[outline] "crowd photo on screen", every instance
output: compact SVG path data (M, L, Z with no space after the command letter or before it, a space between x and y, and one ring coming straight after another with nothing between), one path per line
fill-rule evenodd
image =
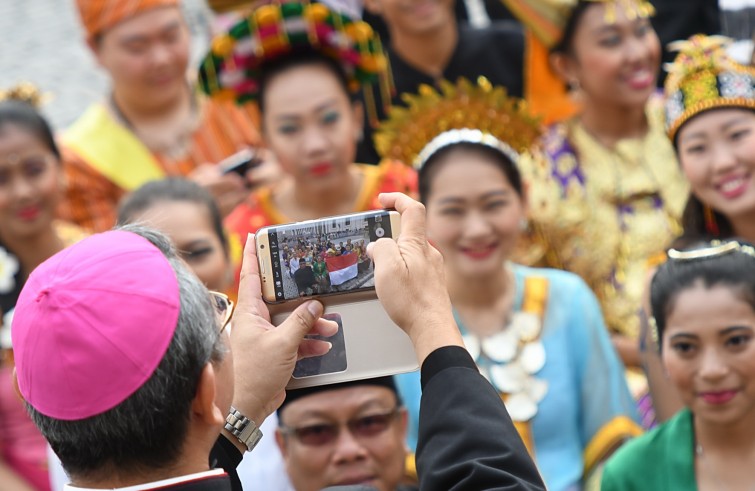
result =
M286 299L356 290L373 287L374 283L372 263L367 254L366 249L371 237L379 238L385 235L388 219L381 214L377 214L371 217L355 217L348 219L339 219L302 226L277 228L271 233L272 245L276 243L279 259L278 266L282 273L281 285L276 284L276 288L282 288Z

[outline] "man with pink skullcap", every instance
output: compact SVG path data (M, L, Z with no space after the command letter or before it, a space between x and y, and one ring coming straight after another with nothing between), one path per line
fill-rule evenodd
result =
M71 490L140 486L135 489L231 490L231 481L223 469L210 470L208 455L217 443L216 453L239 453L235 448L251 449L260 435L256 427L276 406L277 395L290 377L293 361L276 372L270 360L294 358L301 339L313 327L323 308L315 301L303 307L301 319L294 319L278 332L280 338L263 353L240 357L237 368L256 375L238 380L247 389L234 401L234 365L225 328L232 306L225 296L208 291L179 258L167 238L147 229L134 226L91 236L47 260L32 273L19 298L12 332L16 362L16 384L34 421L57 454L72 481ZM327 343L307 341L313 355L327 351ZM329 335L330 324L321 324L319 330ZM242 343L240 349L248 348L252 343Z
M11 330L17 366L13 378L31 416L60 459L72 481L67 491L117 490L124 491L231 491L234 472L244 451L252 449L260 437L256 427L284 401L286 387L298 358L321 355L331 349L328 342L304 338L310 334L332 336L338 327L321 317L324 307L317 301L304 302L279 326L273 327L262 297L254 240L247 241L232 337L226 328L232 307L223 296L209 292L188 269L164 235L134 225L90 237L48 259L31 274L19 297ZM381 195L381 204L403 214L400 239L382 239L371 245L377 293L390 317L408 333L422 368L422 394L417 466L421 488L458 490L498 488L543 491L543 484L497 393L478 372L456 327L445 287L441 254L427 243L424 231L424 207L406 196L396 193Z

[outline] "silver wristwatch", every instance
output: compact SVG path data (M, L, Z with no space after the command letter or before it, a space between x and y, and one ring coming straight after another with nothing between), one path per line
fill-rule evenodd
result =
M241 443L245 445L248 451L252 451L258 443L263 435L255 423L241 413L236 408L231 407L225 423L224 428L236 437Z

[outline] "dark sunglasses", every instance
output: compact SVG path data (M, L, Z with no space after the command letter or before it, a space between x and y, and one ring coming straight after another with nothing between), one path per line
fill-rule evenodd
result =
M211 297L220 322L220 332L222 333L229 323L233 314L234 304L232 300L230 300L228 296L222 293L214 291L210 291Z
M385 432L399 413L399 408L395 407L391 412L367 415L350 420L343 424L333 424L323 423L299 427L280 426L280 431L285 435L291 435L301 443L308 446L321 446L333 443L338 437L342 427L346 426L352 435L361 439L373 437Z

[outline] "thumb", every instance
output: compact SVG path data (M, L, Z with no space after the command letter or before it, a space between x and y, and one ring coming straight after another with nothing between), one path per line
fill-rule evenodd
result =
M303 304L296 308L282 324L276 329L283 332L287 340L293 343L298 347L299 344L303 339L313 328L323 312L323 307L321 303L317 301L311 301Z

